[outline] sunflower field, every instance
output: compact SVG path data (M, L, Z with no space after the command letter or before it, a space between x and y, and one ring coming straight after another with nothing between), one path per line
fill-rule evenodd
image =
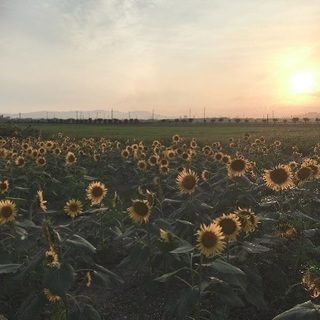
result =
M1 136L0 142L0 316L10 319L203 319L273 319L277 320L298 319L319 319L320 273L320 222L319 167L320 143L302 153L297 146L292 146L292 152L284 152L281 140L269 141L263 136L253 137L248 134L238 137L231 137L225 145L217 141L202 145L195 138L188 140L176 133L168 143L158 139L150 142L132 139L126 141L88 138L74 139L61 133L49 139L43 139L39 136ZM133 285L136 293L130 295Z

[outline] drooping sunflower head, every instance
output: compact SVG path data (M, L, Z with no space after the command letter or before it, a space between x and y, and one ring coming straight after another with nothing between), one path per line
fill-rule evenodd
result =
M86 190L87 196L88 199L91 200L92 205L96 205L100 204L103 199L106 195L107 194L107 190L106 186L102 183L97 181L93 181L95 182L91 182Z
M193 194L198 184L198 180L199 180L198 176L194 171L190 169L188 170L184 169L183 171L179 173L178 177L176 178L176 182L180 191L184 193Z
M44 289L44 293L47 299L51 302L57 302L61 300L61 297L53 293L50 289L46 288Z
M303 272L302 282L305 286L307 291L309 291L311 297L316 298L320 296L320 268L317 266L310 266L308 269Z
M258 228L259 221L255 214L252 210L250 207L250 209L242 208L237 208L239 209L234 212L238 217L240 222L241 228L241 230L245 232L246 233L250 233L256 230L257 226Z
M151 214L151 208L147 200L137 200L139 199L131 201L133 202L132 206L127 209L127 210L129 214L130 218L136 222L146 222L148 221Z
M9 188L9 184L8 180L5 179L5 180L0 181L0 192L3 193L7 192Z
M292 173L289 166L285 165L279 165L274 168L269 170L265 170L265 172L263 178L267 186L272 189L276 191L281 191L294 186L294 184L292 178Z
M59 268L60 265L58 256L53 247L49 247L51 248L49 250L45 252L45 262L44 262L47 267L52 268Z
M3 200L1 201L0 202L0 224L4 224L14 220L17 214L16 204L14 203L10 200Z
M227 166L228 174L228 176L231 178L235 176L241 176L245 174L249 167L249 163L247 159L241 158L237 158L232 160L231 161Z
M229 239L231 240L236 239L236 238L239 233L241 229L241 225L238 216L235 214L229 214L227 215L223 214L223 215L215 220L216 224L221 227L222 234L225 236L225 239Z
M201 174L201 178L205 181L207 181L210 177L210 172L208 170L204 169Z
M197 232L197 240L198 244L196 246L200 252L202 254L208 257L215 255L223 251L225 246L224 237L224 236L221 230L221 227L214 223L211 223L211 224L207 226L203 224L199 230Z
M170 238L169 233L162 229L160 229L160 239L165 242L170 242Z
M74 218L78 216L78 215L82 213L83 206L80 200L74 199L69 199L71 200L67 201L65 207L64 205L64 210L68 216L69 215L72 218Z
M273 229L275 230L274 232L277 237L282 238L288 238L292 237L297 233L296 229L291 223L285 222L280 222L275 225Z
M43 192L42 190L38 190L37 193L38 204L41 210L43 210L45 212L47 210L47 206L46 205L47 201L45 199L44 201Z

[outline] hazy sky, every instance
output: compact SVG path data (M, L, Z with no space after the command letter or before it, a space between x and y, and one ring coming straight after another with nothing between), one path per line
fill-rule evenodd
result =
M188 115L202 117L205 109L206 116L259 117L274 113L275 117L318 111L320 102L320 0L87 0L0 0L0 113L13 112L83 110L97 109L125 111L144 110L167 116Z

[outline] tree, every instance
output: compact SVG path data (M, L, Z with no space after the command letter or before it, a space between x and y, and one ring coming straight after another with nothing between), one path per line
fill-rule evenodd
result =
M240 118L236 118L233 120L237 123L238 123L242 120Z
M272 120L274 124L279 121L278 120L277 118L273 118Z
M305 124L310 121L310 119L306 117L304 117L303 120L305 123Z
M292 122L296 124L299 120L299 118L298 117L294 117L293 119L292 117Z

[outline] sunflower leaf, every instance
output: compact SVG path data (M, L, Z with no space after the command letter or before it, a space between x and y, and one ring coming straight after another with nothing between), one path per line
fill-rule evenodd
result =
M299 304L275 317L273 320L298 320L302 319L307 320L315 320L319 319L320 311L320 306L319 306L315 304L310 301L308 301L301 304Z
M190 252L194 250L194 246L193 246L189 243L185 241L184 240L184 245L177 248L169 252L171 253L178 254Z
M196 307L200 301L200 291L194 288L189 288L183 292L180 297L177 312L177 319L185 319L187 315L189 315Z
M108 288L113 288L119 285L124 283L121 277L109 270L100 265L95 264L97 265L94 266L94 271L92 275L92 280L97 283L101 284Z
M2 264L4 265L0 265L0 274L5 273L14 273L18 270L21 265L22 264Z
M96 252L96 248L89 242L87 240L76 234L75 233L72 237L72 239L67 239L65 242L65 244L74 249L87 254L92 255Z

